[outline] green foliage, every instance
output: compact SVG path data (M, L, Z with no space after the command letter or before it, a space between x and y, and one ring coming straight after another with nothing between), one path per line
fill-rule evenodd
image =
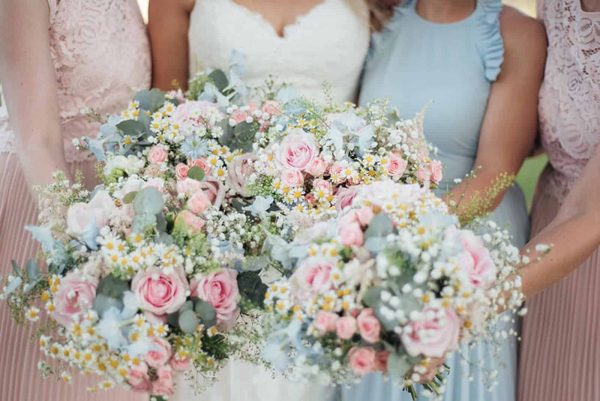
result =
M139 92L134 96L134 100L138 101L141 109L148 111L151 113L153 113L162 107L165 101L165 94L158 89L155 88L150 90L143 90Z
M249 152L252 151L253 144L255 141L256 132L258 132L259 126L255 123L241 122L231 129L229 127L221 137L221 142L232 150L241 150L245 152Z
M202 181L205 177L205 173L203 169L197 166L193 166L195 167L190 168L187 177L198 181Z
M137 192L137 193L133 201L133 206L135 213L133 221L133 230L136 232L142 232L150 228L155 228L158 223L157 215L158 215L162 212L164 205L164 200L161 193L155 188L151 187L147 187Z
M206 335L202 343L202 350L208 354L213 356L216 360L224 360L228 358L229 350L229 346L224 336L219 334L218 334L211 337Z
M264 305L264 297L268 288L262 281L259 275L260 271L246 271L238 274L237 280L239 289L241 295L255 305L262 308Z

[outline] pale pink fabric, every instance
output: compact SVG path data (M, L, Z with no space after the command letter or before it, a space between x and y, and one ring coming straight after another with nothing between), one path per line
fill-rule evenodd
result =
M561 203L600 142L600 13L583 12L579 0L541 0L539 14L546 27L549 43L545 81L540 94L540 115L543 144L549 155L550 163L540 182L534 204L532 229L534 234L544 228L556 214ZM524 320L519 376L519 401L600 401L600 251L596 251L588 260L573 273L527 303L528 313Z
M90 108L101 116L116 112L127 104L134 90L148 87L150 83L150 55L145 29L136 0L50 0L50 41L58 85L62 127L67 158L73 171L77 168L85 173L88 186L93 185L95 174L94 164L87 155L77 153L72 146L71 139L83 135L96 135L100 124L89 118L84 108ZM40 356L36 343L32 342L34 331L31 326L17 327L10 318L7 306L0 302L0 401L98 401L103 400L140 401L148 398L142 395L121 390L108 392L89 393L85 388L98 384L98 377L85 378L75 375L73 385L58 382L56 378L42 379L37 369L37 362ZM21 263L35 255L37 247L22 227L26 224L34 224L37 216L36 207L29 193L14 150L14 135L5 112L0 111L0 274L8 274L12 258Z

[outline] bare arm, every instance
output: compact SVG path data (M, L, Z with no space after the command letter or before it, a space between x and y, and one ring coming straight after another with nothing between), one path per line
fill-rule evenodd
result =
M46 0L1 0L0 5L0 76L12 126L17 136L17 151L26 179L30 185L45 184L51 182L52 173L57 170L61 170L68 174L68 167L65 161L61 132L55 73L50 53L48 29L49 25L49 12Z
M519 270L523 280L523 289L526 296L530 297L555 283L573 271L591 255L600 245L600 189L597 185L600 181L600 146L597 146L594 157L590 160L582 174L565 200L554 220L541 232L533 238L525 248L533 251L531 255L533 262ZM548 244L553 246L551 251L538 261L535 249L536 244Z
M190 13L194 5L194 0L150 0L148 29L151 42L153 69L153 86L165 90L171 90L179 87L186 88L189 77L188 33Z
M533 147L537 131L537 115L538 95L543 76L546 52L546 41L543 28L537 21L521 15L511 9L505 9L501 17L501 24L505 47L505 52L502 71L497 80L492 86L487 108L482 126L477 156L474 167L476 175L464 181L448 193L446 197L450 204L454 203L458 205L455 211L459 215L465 212L471 200L479 195L483 196L500 175L505 173L511 175L516 174ZM498 205L504 195L502 191L490 205L490 212Z

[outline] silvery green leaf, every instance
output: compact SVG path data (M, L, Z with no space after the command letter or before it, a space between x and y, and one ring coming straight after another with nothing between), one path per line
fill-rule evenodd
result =
M247 256L243 262L241 268L247 271L256 271L261 270L265 268L269 265L270 259L268 256Z
M383 290L381 288L377 287L372 287L368 289L363 297L363 303L367 306L371 308L376 308L379 304L381 300L381 294Z
M37 284L37 282L32 282L25 284L23 288L23 292L25 293L29 293L30 291L34 289Z
M103 294L98 294L94 301L93 309L97 312L99 316L103 316L106 312L112 309L121 310L123 305L120 299L113 298Z
M37 262L32 259L27 261L27 265L26 266L28 277L30 282L36 281L40 276L40 271Z
M96 290L97 294L102 294L109 297L117 299L121 299L123 296L123 294L129 290L129 285L127 281L118 278L112 275L110 275L101 279L98 285Z
M161 228L159 228L160 231L164 231L162 232L160 232L158 240L159 243L169 246L174 244L174 240L172 236L168 234Z
M193 301L189 300L188 300L180 307L179 311L180 313L187 310L192 310L194 309L194 305Z
M409 360L406 356L402 356L396 353L391 353L388 358L388 372L390 376L398 379L400 378L404 378L408 372L413 366Z
M215 85L210 82L206 84L202 93L199 97L198 100L204 101L215 102L222 108L226 108L229 104L229 99L220 92Z
M241 122L233 128L233 136L232 145L234 150L240 149L246 152L252 151L254 141L256 132L256 128L253 124L245 122Z
M208 77L219 91L219 92L223 93L228 86L229 85L229 81L224 71L223 71L219 69L214 69L209 75L208 73Z
M12 293L18 288L22 285L22 281L21 277L15 277L9 281L4 289L3 293L6 294L10 294Z
M89 151L91 152L98 162L102 162L106 160L103 144L100 140L95 139L85 138L84 140Z
M141 214L156 215L161 212L164 206L164 200L162 195L156 188L152 187L147 187L138 192L134 200L133 204L135 212Z
M53 249L56 242L52 236L51 230L46 227L40 226L26 225L25 230L31 233L34 239L40 243L44 252L49 252Z
M200 322L200 321L193 310L186 310L179 314L178 321L178 326L184 333L189 334L194 333Z
M384 238L391 234L393 234L394 230L393 224L390 218L384 213L379 213L372 219L365 233L365 238Z
M198 181L202 181L205 177L205 173L203 169L197 166L195 166L189 169L187 177Z
M134 200L138 192L139 191L135 191L127 193L124 197L122 201L126 204L131 204Z
M150 112L153 113L163 106L165 99L165 94L158 89L155 88L150 90L143 90L139 92L134 96L134 100L138 101L141 108Z
M125 135L136 138L138 138L146 134L146 128L143 123L136 120L130 120L125 120L117 124L117 128Z
M274 200L271 196L263 197L265 196L257 196L252 204L243 208L243 210L248 211L255 216L261 216L269 210Z
M245 75L246 71L246 54L235 49L230 54L229 64L231 72L240 76Z
M374 253L378 253L382 251L385 247L386 246L385 242L383 238L375 237L370 237L372 238L367 238L365 242L365 248L371 252Z
M209 327L216 324L217 315L215 310L213 306L209 303L202 300L196 300L194 303L194 310L197 315L205 326Z

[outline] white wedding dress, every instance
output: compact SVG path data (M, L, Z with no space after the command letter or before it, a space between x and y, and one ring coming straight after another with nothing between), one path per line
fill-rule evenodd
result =
M324 97L323 84L327 84L335 101L355 101L360 76L369 45L369 13L365 0L324 0L307 13L285 28L284 35L280 37L270 23L259 14L231 0L197 0L191 15L189 35L190 75L206 68L227 68L233 51L243 54L245 71L243 79L251 85L261 85L270 75L280 81L290 83L303 95L310 98L320 99ZM282 378L274 378L264 369L239 361L232 361L220 372L217 383L207 391L197 395L191 384L180 375L177 384L177 392L170 401L327 401L333 398L334 390L317 384L296 383Z

